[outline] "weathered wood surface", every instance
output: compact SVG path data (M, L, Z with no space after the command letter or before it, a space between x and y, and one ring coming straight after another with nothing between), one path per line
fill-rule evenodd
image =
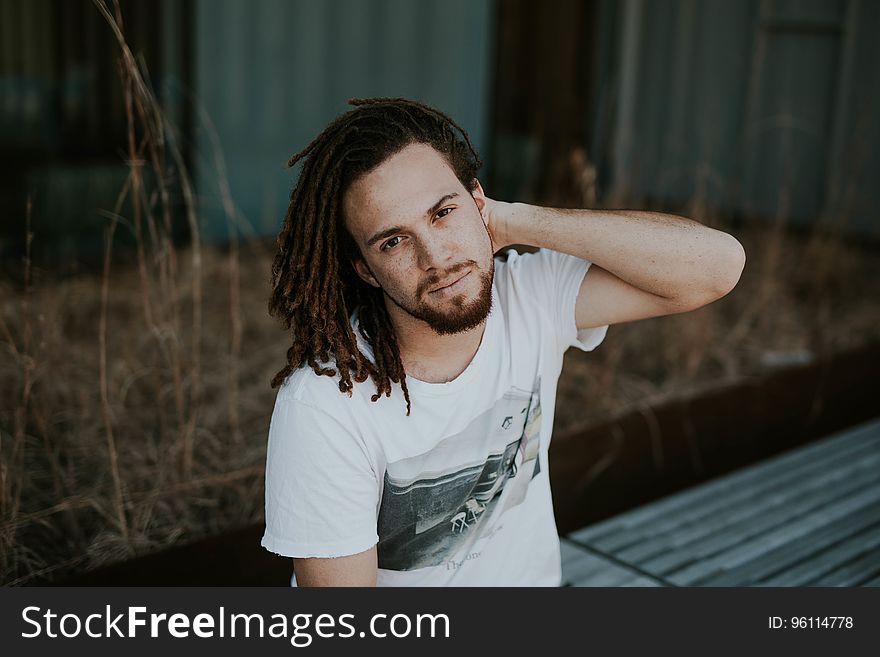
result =
M574 586L661 585L678 586L880 586L880 420L875 420L645 505L574 532L563 539L563 583Z

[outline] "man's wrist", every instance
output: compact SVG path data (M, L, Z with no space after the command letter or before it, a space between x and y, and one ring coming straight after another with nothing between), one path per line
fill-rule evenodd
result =
M515 244L530 246L540 246L534 243L534 228L535 216L537 208L526 203L514 202L508 204L504 225L504 238L505 246L511 246Z

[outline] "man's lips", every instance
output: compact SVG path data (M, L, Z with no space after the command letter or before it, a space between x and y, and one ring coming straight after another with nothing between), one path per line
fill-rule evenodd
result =
M471 273L469 269L468 271L461 275L456 277L448 282L442 284L430 290L429 289L429 293L434 293L443 291L448 289L455 285L466 277Z

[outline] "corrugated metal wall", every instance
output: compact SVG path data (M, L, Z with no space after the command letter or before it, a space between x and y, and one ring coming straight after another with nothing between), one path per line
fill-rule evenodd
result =
M676 202L701 197L727 210L809 224L821 218L845 220L861 233L880 236L876 213L880 192L872 182L880 179L877 125L880 114L877 31L880 26L880 3L857 0L754 0L750 2L726 2L722 0L627 0L622 7L615 142L613 147L614 181L620 193Z
M206 118L212 123L224 159L231 195L242 220L242 233L273 234L279 229L297 173L284 167L288 158L303 147L335 116L347 110L347 98L371 96L403 96L427 102L450 114L469 132L482 156L486 153L492 43L492 0L263 0L251 4L235 0L196 0L194 20L195 90L205 113L194 113L194 159L207 239L224 239L227 221L222 210L214 143Z
M699 197L728 210L774 216L781 214L804 224L820 220L843 220L863 234L877 236L876 208L880 205L880 51L880 2L865 0L599 0L596 78L590 135L602 190L615 183L622 192L650 199L681 201ZM496 0L191 0L164 0L158 5L129 2L128 33L156 51L151 76L176 123L189 123L188 89L204 111L193 111L191 151L207 238L224 239L227 227L218 182L219 153L244 234L273 234L280 224L296 174L283 165L355 96L400 95L427 101L452 114L470 132L488 163L493 135L489 125L495 45ZM105 197L125 172L116 146L123 105L103 88L116 87L115 48L109 30L90 2L13 1L0 4L4 38L0 58L0 134L4 147L16 151L15 178L7 176L10 193L1 194L0 253L19 249L8 236L23 236L23 190L35 191L34 224L40 246L78 231L100 249L100 218L94 208L112 207L115 195ZM504 171L529 172L529 152L503 155ZM79 54L47 57L67 43ZM54 24L86 26L53 34ZM571 93L556 77L556 94ZM93 148L99 136L106 143L103 150ZM507 58L496 66L518 66Z

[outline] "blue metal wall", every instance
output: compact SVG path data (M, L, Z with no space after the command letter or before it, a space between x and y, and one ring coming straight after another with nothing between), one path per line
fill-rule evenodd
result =
M402 96L426 102L450 114L468 131L483 156L488 142L493 0L269 0L196 0L194 20L195 94L205 111L194 114L194 162L206 239L224 239L227 233L218 176L218 154L223 154L226 175L243 234L273 234L279 229L298 170L286 170L286 159L306 145L334 117L350 108L345 102L351 97Z
M753 0L744 3L721 0L625 0L613 8L620 11L620 38L612 47L617 49L616 100L613 146L614 183L620 195L681 202L699 198L714 206L744 214L783 219L804 225L820 222L838 222L861 234L880 237L876 208L880 201L880 147L877 118L880 114L880 71L876 36L880 21L880 3L863 0Z

